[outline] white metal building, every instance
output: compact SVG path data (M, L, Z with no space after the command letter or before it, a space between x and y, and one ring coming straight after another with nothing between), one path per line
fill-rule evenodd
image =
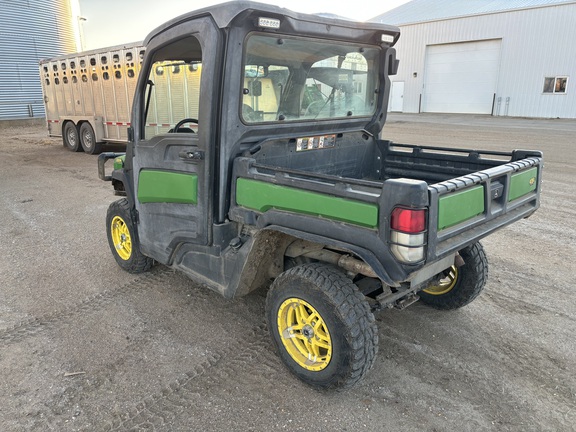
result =
M401 28L401 36L396 48L400 64L398 74L392 78L390 111L417 113L422 112L491 114L501 116L560 118L576 118L576 0L414 0L371 20L397 25Z
M45 117L38 66L39 59L75 52L81 49L78 0L0 0L0 120Z

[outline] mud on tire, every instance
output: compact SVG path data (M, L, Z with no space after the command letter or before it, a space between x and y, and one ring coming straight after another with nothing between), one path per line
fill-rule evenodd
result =
M318 263L308 263L291 268L280 275L273 283L267 295L266 308L267 323L275 346L282 360L289 370L301 380L316 388L335 388L350 387L359 381L372 367L378 350L378 330L368 302L355 285L339 270L329 265Z

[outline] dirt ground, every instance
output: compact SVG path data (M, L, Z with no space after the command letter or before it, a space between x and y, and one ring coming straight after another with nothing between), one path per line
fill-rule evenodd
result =
M264 295L260 293L229 301L165 267L157 266L150 273L135 277L118 269L109 250L103 225L107 206L115 199L110 184L97 179L96 156L66 152L59 139L48 138L43 127L0 129L0 431L102 431L106 430L211 431L334 430L469 431L573 431L576 424L576 223L576 199L573 188L576 177L576 121L511 119L477 116L391 115L383 136L398 142L503 150L516 148L543 149L546 159L541 209L533 216L484 239L491 270L486 291L469 306L454 312L434 311L418 303L403 311L389 311L378 314L380 345L375 367L357 387L343 392L318 392L289 375L274 352L264 322Z

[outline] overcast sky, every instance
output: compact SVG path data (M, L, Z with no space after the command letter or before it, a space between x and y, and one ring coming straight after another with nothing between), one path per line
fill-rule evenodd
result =
M81 13L87 21L83 21L84 49L87 50L143 40L150 31L164 22L184 13L210 5L224 2L216 0L79 0ZM263 3L273 4L300 12L310 13L327 12L361 21L367 20L407 2L410 0L359 0L259 0Z

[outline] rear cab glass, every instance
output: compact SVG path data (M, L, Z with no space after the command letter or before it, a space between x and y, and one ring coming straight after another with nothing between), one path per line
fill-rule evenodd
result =
M304 121L352 117L371 117L376 109L380 47L346 43L337 41L322 41L288 36L268 35L254 33L248 36L244 55L241 106L240 112L242 120L246 123Z

